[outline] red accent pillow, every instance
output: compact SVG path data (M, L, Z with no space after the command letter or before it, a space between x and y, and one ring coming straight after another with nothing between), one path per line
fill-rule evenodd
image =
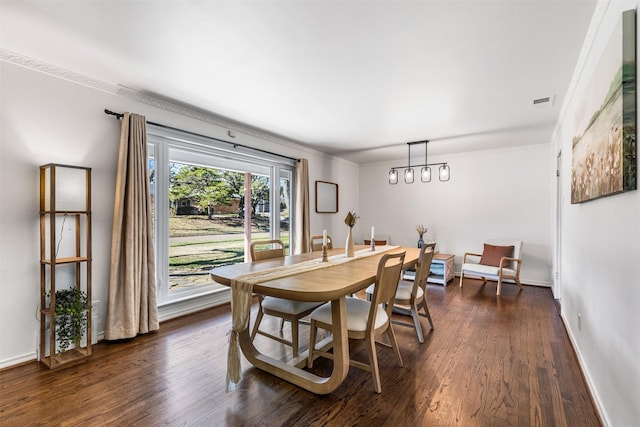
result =
M484 244L484 249L479 263L485 265L500 267L500 261L502 257L512 257L514 250L514 246L496 246L488 244Z

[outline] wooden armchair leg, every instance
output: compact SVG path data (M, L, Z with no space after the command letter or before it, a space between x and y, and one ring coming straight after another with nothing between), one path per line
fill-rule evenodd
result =
M423 302L422 305L424 309L425 313L426 316L429 322L431 330L434 330L434 326L433 323L428 307L426 299L426 292L423 298Z
M293 356L294 358L298 356L299 340L299 329L298 325L299 325L297 320L291 320L292 342Z
M391 324L388 325L387 332L388 338L390 342L392 348L397 359L399 367L404 367L400 352L395 335L395 334L392 328ZM375 339L374 341L374 352L375 350Z
M419 315L417 305L414 303L411 308L411 315L413 319L414 325L418 338L419 342L422 343L424 342L423 334L420 321L419 319Z
M313 364L313 356L314 352L317 333L317 327L313 319L310 324L309 340L308 355L308 359L307 364L308 368L312 368Z
M377 356L374 337L369 337L366 341L369 358L371 372L374 385L374 389L376 393L381 393L381 384L378 366Z
M262 307L259 307L259 308L254 325L251 335L251 340L253 341L258 331L263 315Z

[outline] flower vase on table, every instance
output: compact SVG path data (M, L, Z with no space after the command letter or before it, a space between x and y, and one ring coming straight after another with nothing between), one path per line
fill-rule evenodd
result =
M353 227L356 223L359 218L355 211L349 211L345 219L345 224L349 226L348 234L345 246L345 256L349 258L350 257L354 257L354 244L352 230Z
M424 245L423 235L426 233L427 229L424 225L420 224L421 225L416 225L416 231L418 232L419 236L418 243L417 241L417 246L418 248L422 248Z
M348 233L345 246L345 253L346 257L354 257L354 242L352 232L352 227L349 227Z

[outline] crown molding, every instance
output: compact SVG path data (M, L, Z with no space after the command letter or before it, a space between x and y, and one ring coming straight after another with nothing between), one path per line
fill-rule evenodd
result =
M335 157L306 146L301 142L275 134L195 108L191 106L170 101L157 96L153 96L128 87L103 81L60 67L4 49L0 47L0 60L38 72L43 73L78 84L119 96L160 109L214 125L246 135L265 140L299 151L303 151L312 154L335 158Z
M91 78L82 74L46 63L39 60L9 51L5 49L0 49L0 60L39 72L86 86L99 90L111 93L118 94L117 86L106 82Z

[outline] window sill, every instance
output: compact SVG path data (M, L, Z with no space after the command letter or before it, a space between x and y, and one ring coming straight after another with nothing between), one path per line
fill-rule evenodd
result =
M209 308L228 303L231 301L231 295L230 288L225 288L213 290L204 294L190 295L180 299L175 299L158 304L159 321L161 322Z

